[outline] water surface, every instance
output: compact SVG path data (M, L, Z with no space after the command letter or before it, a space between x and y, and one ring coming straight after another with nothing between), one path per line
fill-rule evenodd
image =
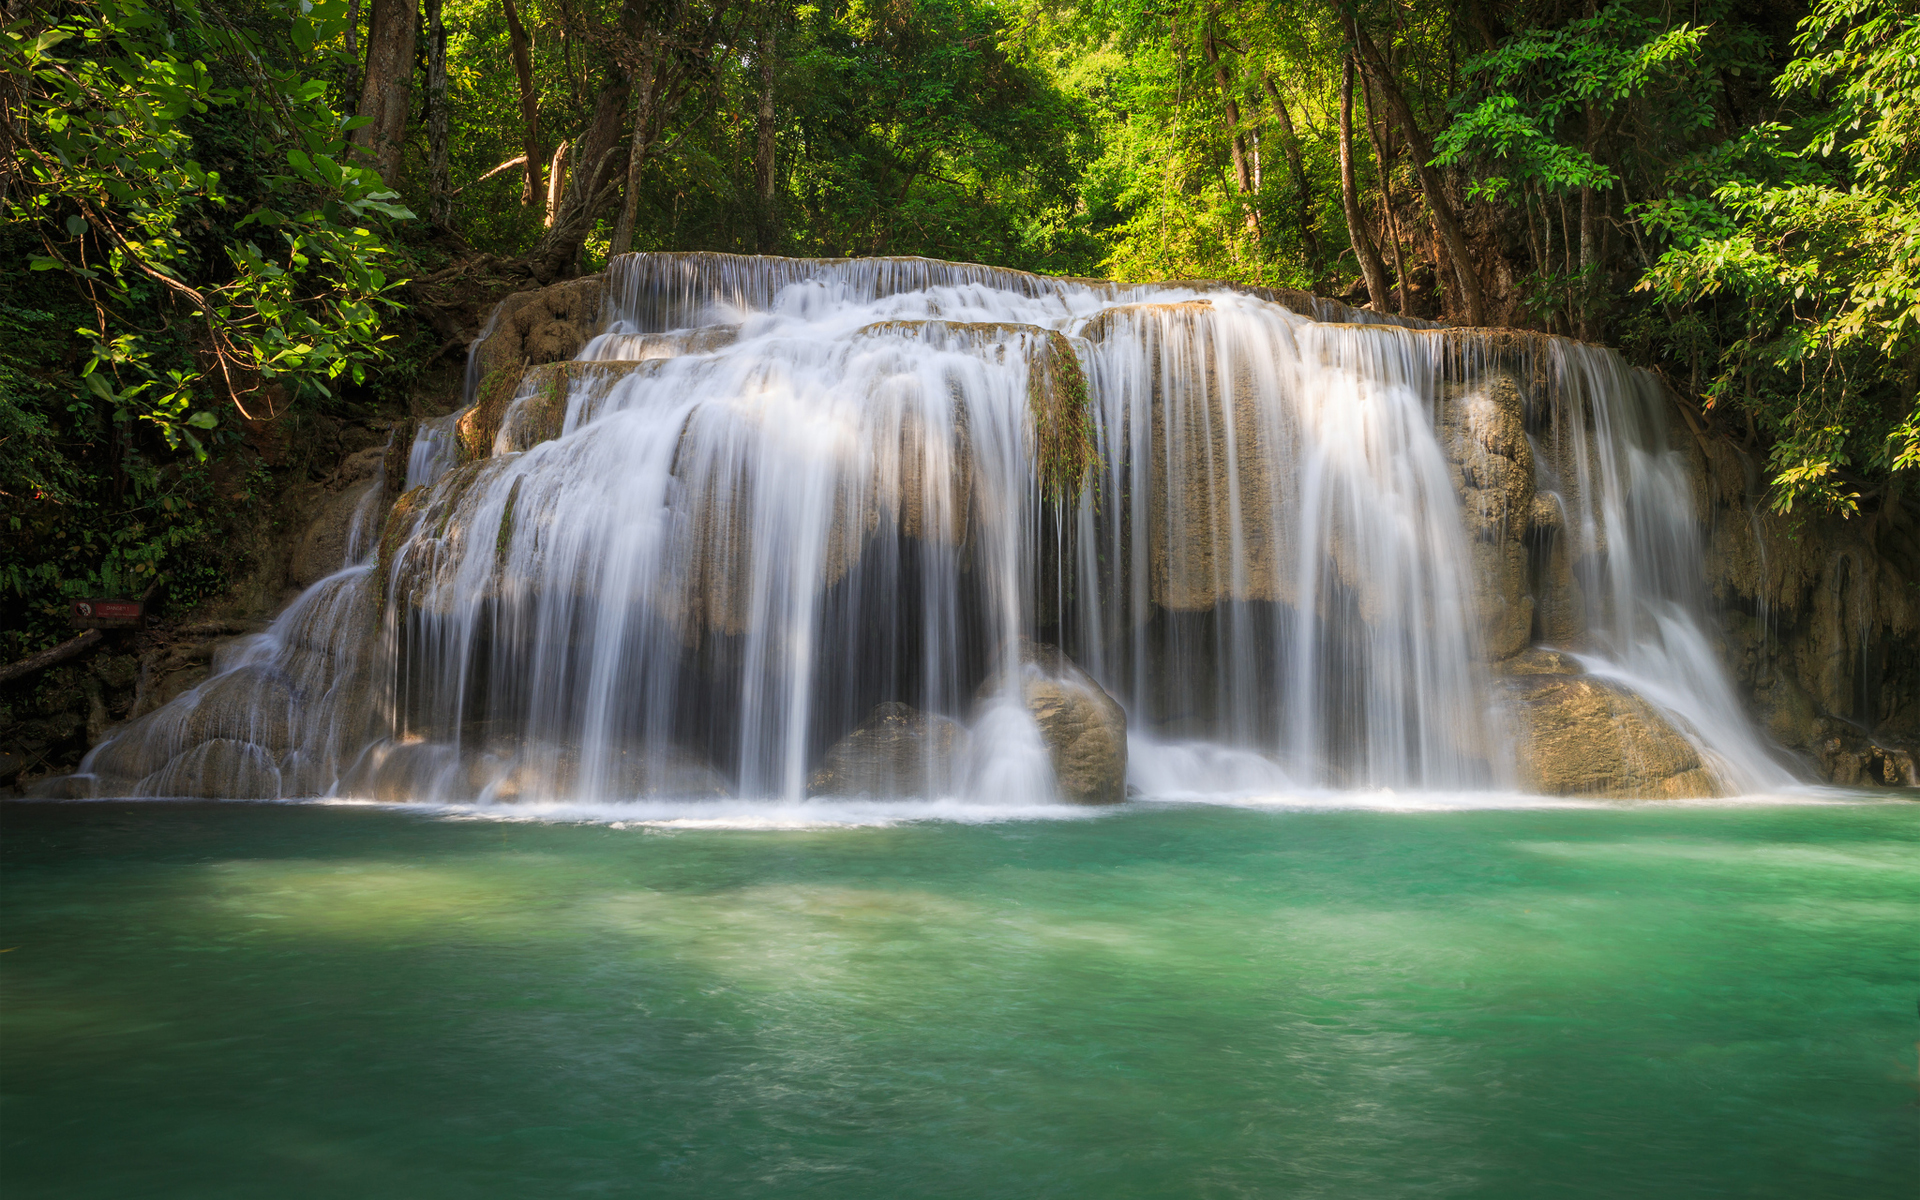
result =
M1912 1197L1920 1167L1915 1051L1920 970L1920 804L1624 806L1402 811L1137 805L1090 819L760 829L487 820L340 806L96 803L0 806L2 1182L9 1197L907 1196L1024 1197L1762 1196Z

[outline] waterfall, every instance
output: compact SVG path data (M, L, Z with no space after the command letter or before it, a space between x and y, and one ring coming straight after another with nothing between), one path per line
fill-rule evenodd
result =
M1606 351L1557 339L1442 329L1293 293L1198 282L1130 286L912 259L826 260L640 253L611 264L599 330L572 361L532 366L491 394L470 368L467 409L418 429L385 529L191 694L127 728L84 764L101 788L143 794L347 794L397 800L686 797L806 798L883 746L904 791L1029 804L1067 790L1060 729L1078 737L1116 699L1127 779L1145 795L1326 788L1503 789L1521 784L1502 663L1551 645L1666 715L1723 789L1751 791L1791 779L1744 712L1712 648L1694 492L1656 383Z

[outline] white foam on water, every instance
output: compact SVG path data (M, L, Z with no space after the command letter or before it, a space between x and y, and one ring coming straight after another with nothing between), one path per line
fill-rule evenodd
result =
M450 819L512 822L605 824L611 827L681 830L764 830L791 831L886 827L915 823L986 824L1019 821L1078 821L1107 817L1125 811L1125 806L1086 806L1057 803L991 803L959 798L882 800L852 799L821 799L792 802L777 800L662 799L609 802L449 803L397 803L336 797L292 802L377 808L434 815Z

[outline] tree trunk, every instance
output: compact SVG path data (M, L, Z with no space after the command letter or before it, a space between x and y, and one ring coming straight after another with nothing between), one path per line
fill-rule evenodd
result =
M628 88L622 83L600 92L588 132L576 141L570 154L572 170L553 221L536 245L518 261L532 279L543 286L570 274L586 237L597 218L611 200L621 175L622 130L629 97Z
M446 63L447 33L443 17L444 0L426 0L428 47L429 216L432 223L444 229L450 227L451 197L449 184L448 137L449 114L447 108L448 77Z
M773 254L777 244L774 217L776 115L774 101L774 60L776 52L777 28L781 13L776 9L769 13L760 35L757 51L760 88L755 163L756 217L756 248L760 254Z
M33 674L87 651L103 640L105 636L100 629L90 629L49 649L41 651L26 658L0 667L0 683L4 683Z
M1363 97L1365 101L1367 126L1377 165L1377 178L1382 206L1383 232L1389 243L1394 263L1398 310L1401 315L1408 315L1410 311L1407 276L1401 237L1391 198L1390 179L1390 164L1386 141L1376 120L1372 89L1363 79Z
M357 115L370 118L368 123L352 131L349 141L363 153L390 187L397 184L409 107L411 79L414 66L419 23L416 0L372 0L368 27L365 79Z
M349 0L344 37L347 76L343 86L345 115L350 117L356 114L361 85L361 62L358 27L360 22L361 0Z
M622 207L613 233L610 255L624 254L631 250L642 173L646 156L652 142L656 75L661 47L659 35L653 34L646 38L632 81L635 101Z
M1254 193L1252 170L1240 122L1241 114L1233 93L1231 77L1218 52L1215 38L1209 24L1202 38L1202 49L1205 60L1211 68L1221 99L1224 125L1228 134L1236 191L1243 197L1252 197ZM1257 233L1259 221L1257 210L1249 199L1246 215L1246 224L1249 231Z
M569 164L569 149L573 143L563 140L557 147L548 172L547 201L545 225L550 228L555 221L558 210L565 193L566 175Z
M1252 191L1251 176L1243 137L1240 128L1240 115L1238 105L1232 93L1230 76L1218 53L1215 37L1209 28L1202 36L1203 57L1211 69L1221 98L1225 130L1229 134L1230 150L1236 188L1244 196Z
M1312 194L1300 151L1300 141L1286 106L1271 80L1263 74L1262 86L1272 105L1280 127L1282 146L1297 191L1301 234L1317 270L1323 254L1312 226Z
M513 0L503 0L509 31L509 48L518 84L523 119L525 154L525 176L521 201L523 205L534 203L543 194L540 173L544 156L541 152L538 123L538 99L532 74L531 55L532 44Z
M1431 164L1434 156L1430 139L1425 134L1367 32L1355 22L1350 12L1342 12L1342 21L1362 60L1411 148L1421 188L1447 246L1456 279L1466 304L1468 324L1484 325L1485 313L1484 293L1474 268L1463 230L1446 194L1439 173Z
M1377 311L1386 312L1388 292L1384 267L1368 235L1358 198L1353 160L1352 133L1354 66L1353 57L1350 52L1344 57L1339 130L1339 153L1343 208L1353 249L1360 264L1372 307Z

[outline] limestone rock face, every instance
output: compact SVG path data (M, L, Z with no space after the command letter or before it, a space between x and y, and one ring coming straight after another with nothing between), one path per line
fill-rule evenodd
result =
M1167 431L1165 447L1156 447L1148 472L1148 570L1152 602L1171 611L1204 611L1225 600L1294 601L1293 572L1279 569L1296 558L1292 529L1275 522L1273 499L1283 484L1274 471L1285 456L1280 443L1289 433L1264 419L1257 383L1244 356L1236 360L1233 374L1222 374L1219 357L1198 350L1212 344L1216 317L1209 302L1127 305L1106 310L1082 332L1090 340L1140 344L1153 363L1154 391L1148 399L1154 428Z
M720 798L730 792L725 781L703 758L674 746L639 747L618 753L598 782L589 778L574 748L536 743L522 747L518 755L506 760L491 754L470 757L465 765L467 781L473 795L504 802L574 796L592 790L611 800L662 797L687 798Z
M1440 409L1442 443L1446 446L1468 536L1486 651L1495 662L1521 651L1531 639L1535 602L1530 591L1526 536L1536 517L1535 466L1525 427L1524 402L1518 381L1508 372L1494 372L1452 392Z
M1916 777L1915 757L1911 751L1886 746L1849 732L1837 732L1823 738L1814 746L1814 756L1831 782L1839 786L1909 788L1920 786L1920 778Z
M1547 795L1673 798L1716 795L1719 791L1693 746L1653 707L1626 688L1590 676L1558 674L1511 675L1503 685L1514 726L1522 786Z
M147 782L145 790L151 796L218 799L277 799L280 795L280 779L275 760L262 748L251 743L227 738L214 738L178 755L161 771Z
M1493 668L1495 676L1558 675L1575 675L1584 673L1584 668L1570 655L1561 651L1540 647L1531 647L1503 661L1496 663Z
M1126 799L1127 723L1125 710L1094 679L1054 646L1022 641L1020 693L1047 746L1061 797L1073 803L1113 803ZM997 694L1003 687L997 675L982 685L981 696Z
M617 800L658 797L717 798L730 794L725 779L701 757L675 746L636 748L615 754L597 780L584 770L577 747L536 741L485 748L458 747L438 741L386 742L371 747L342 782L343 794L395 803L422 801L458 802L483 800L507 803L584 797Z
M1768 733L1784 745L1808 754L1832 783L1887 785L1903 773L1899 762L1920 739L1920 530L1909 504L1892 502L1876 516L1855 518L1772 512L1765 499L1763 467L1725 439L1679 437L1690 457L1707 531L1705 574L1715 599L1727 608L1723 621L1725 664Z
M496 311L491 333L481 344L477 353L480 376L484 378L497 370L573 359L598 331L605 288L605 275L592 275L509 296Z
M289 563L288 582L302 589L345 566L350 547L364 553L370 546L356 544L356 526L361 537L370 537L369 525L373 506L380 502L373 492L379 487L381 466L387 452L384 447L376 447L348 457L329 482L327 494L320 499L315 515L301 536Z
M828 751L820 768L813 774L809 790L814 795L893 797L935 797L947 794L955 783L958 766L964 755L969 734L958 722L937 714L924 713L898 701L879 704L865 721Z

